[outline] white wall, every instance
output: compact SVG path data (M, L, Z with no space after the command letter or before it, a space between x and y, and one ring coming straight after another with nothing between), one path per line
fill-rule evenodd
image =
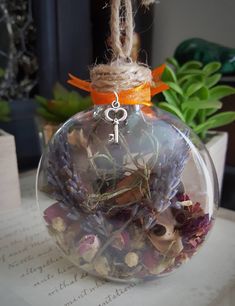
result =
M188 38L199 37L235 48L235 0L160 0L160 4L155 5L154 37L153 60L153 65L157 65L164 62L165 58L171 56L179 43Z

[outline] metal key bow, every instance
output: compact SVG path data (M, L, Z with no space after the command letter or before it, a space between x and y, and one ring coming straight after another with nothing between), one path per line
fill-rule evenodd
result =
M121 107L119 102L117 98L112 104L112 107L106 109L104 113L105 115L106 120L107 120L113 123L114 127L114 131L113 134L109 134L109 142L113 143L118 144L119 140L119 122L126 120L127 116L127 110Z

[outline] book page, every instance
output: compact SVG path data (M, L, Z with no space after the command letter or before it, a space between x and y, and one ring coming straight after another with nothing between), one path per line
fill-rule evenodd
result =
M34 209L22 209L0 214L0 306L40 306L44 305L57 306L70 306L74 305L85 306L130 305L141 306L145 305L152 306L171 306L183 305L185 300L189 305L209 305L217 298L220 291L226 286L235 285L233 272L235 267L234 244L233 248L228 244L229 236L233 237L235 226L233 222L223 219L218 219L213 235L199 255L190 263L169 277L153 282L142 284L128 283L124 284L114 283L88 276L85 272L80 271L66 259L62 255L48 235L38 211Z
M137 285L133 283L124 285L108 283L104 280L89 277L86 273L79 270L74 265L64 258L48 235L37 210L24 209L20 209L14 212L10 212L0 215L0 279L4 287L9 288L13 291L24 300L31 305L61 305L65 306L76 305L103 305L103 303L110 303L116 301L114 305L120 305L118 301L121 297L133 289Z

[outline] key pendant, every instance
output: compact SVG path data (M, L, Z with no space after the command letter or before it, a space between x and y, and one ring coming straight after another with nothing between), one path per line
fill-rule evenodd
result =
M127 112L125 108L120 107L120 103L119 103L117 94L115 92L116 98L116 100L112 102L112 107L106 109L104 113L106 120L113 123L114 127L114 131L113 134L109 134L109 142L112 143L118 144L119 142L119 122L126 120L127 116Z

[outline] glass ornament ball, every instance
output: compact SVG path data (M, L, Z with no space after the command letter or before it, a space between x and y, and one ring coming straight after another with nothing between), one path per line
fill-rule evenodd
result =
M97 106L92 109L79 113L67 121L55 134L41 158L37 178L37 199L48 233L69 260L82 269L92 274L109 280L126 281L151 280L169 274L186 262L200 249L212 227L218 202L218 189L216 176L209 154L200 140L188 127L172 115L155 107L137 106L122 106L127 112L127 118L118 125L118 143L110 141L115 125L105 119L105 111L109 106Z

